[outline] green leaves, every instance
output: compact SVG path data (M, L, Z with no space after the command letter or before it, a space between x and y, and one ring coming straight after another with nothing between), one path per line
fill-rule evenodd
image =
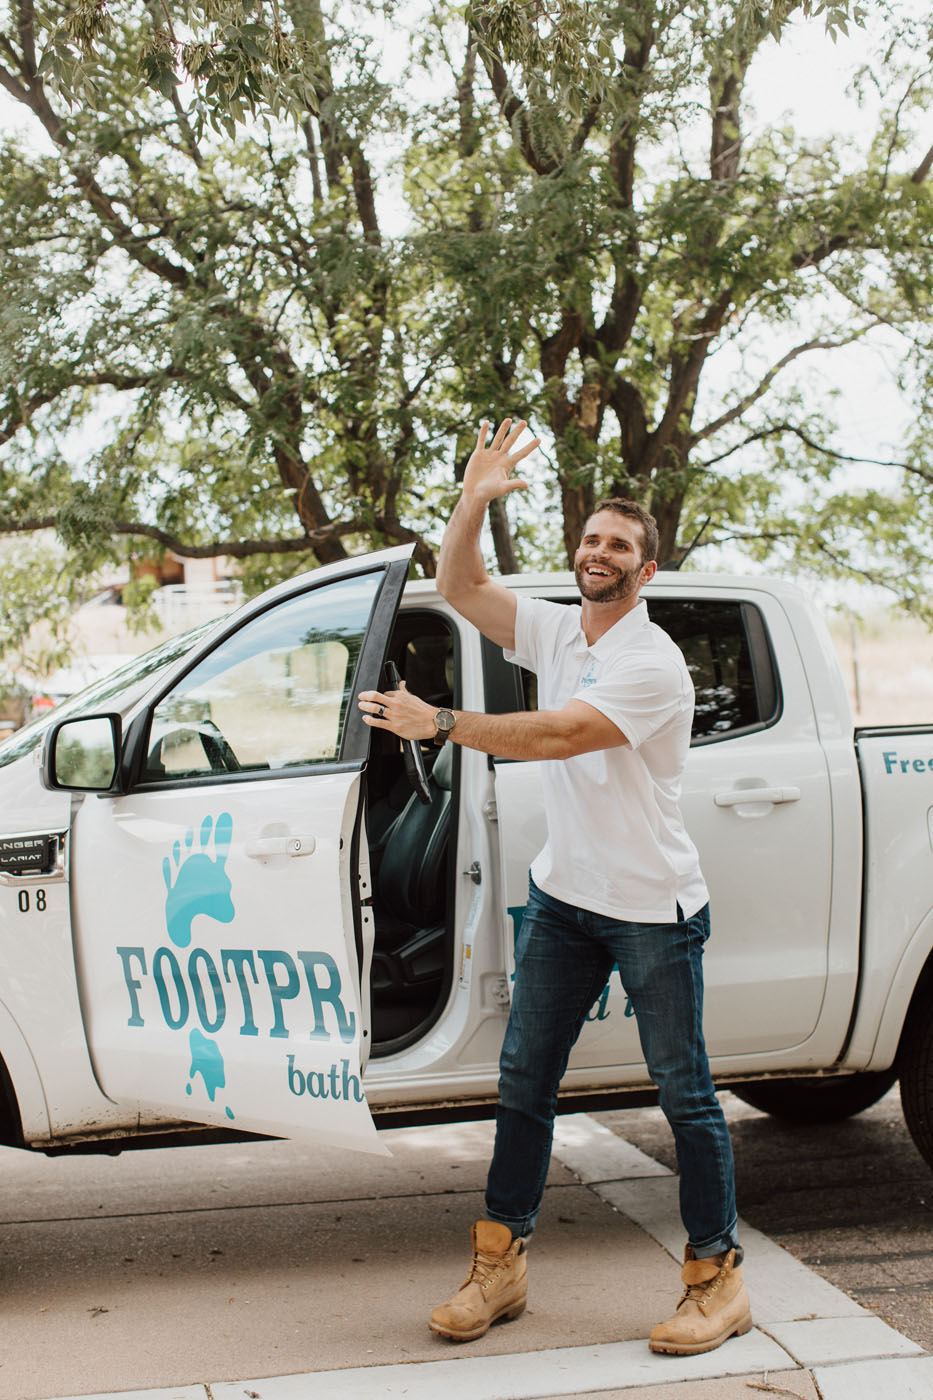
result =
M203 3L146 7L129 0L109 6L102 0L77 0L60 21L35 16L42 49L39 73L72 109L84 101L94 104L112 72L112 57L125 35L133 35L135 50L128 73L161 97L174 101L179 87L194 95L192 123L199 136L210 130L235 137L237 126L262 115L298 119L317 108L322 51L309 32L304 32L281 13L276 0L265 10L263 5L246 7L238 0L207 0Z
M178 81L175 71L176 55L176 46L167 30L163 28L157 28L151 32L142 45L139 62L141 74L146 84L164 97L173 98Z
M768 128L754 114L757 59L793 25L844 36L854 5L701 0L687 7L650 0L486 0L393 14L390 47L384 7L368 0L324 10L317 0L200 0L154 7L116 0L105 10L84 0L59 24L34 17L44 84L34 87L20 30L8 35L23 105L44 145L0 147L0 246L5 278L0 324L0 494L9 524L52 516L72 560L91 570L102 557L163 548L238 550L251 587L298 566L415 535L420 566L429 573L478 419L520 412L544 435L530 520L520 499L509 503L513 540L496 531L501 562L561 563L593 499L611 490L635 494L658 510L667 554L715 566L718 547L786 566L855 573L897 563L897 529L912 561L933 538L921 467L929 459L933 212L920 137L931 93L920 60L919 24L878 0L879 58L860 79L863 98L878 104L875 129L846 136ZM879 335L916 409L911 439L886 453L885 488L870 505L844 422L811 366Z

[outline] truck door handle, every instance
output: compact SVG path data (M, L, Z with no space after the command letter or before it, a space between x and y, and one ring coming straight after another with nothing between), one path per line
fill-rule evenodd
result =
M752 786L714 794L714 803L721 808L753 803L768 803L776 805L801 800L801 790L795 786L783 787Z
M290 835L258 838L246 842L245 853L250 858L262 860L277 856L286 856L297 857L311 854L315 850L316 840L313 835Z

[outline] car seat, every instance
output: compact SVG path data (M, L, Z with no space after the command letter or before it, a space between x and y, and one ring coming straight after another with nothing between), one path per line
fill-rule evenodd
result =
M431 1009L444 972L449 845L450 840L454 746L448 743L443 746L428 777L430 800L426 805L413 794L385 837L374 892L375 941L371 977L375 1043L408 1031Z

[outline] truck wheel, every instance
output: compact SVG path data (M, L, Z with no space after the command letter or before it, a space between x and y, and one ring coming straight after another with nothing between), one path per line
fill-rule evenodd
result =
M860 1073L843 1077L767 1080L729 1087L736 1096L753 1107L789 1122L809 1125L839 1121L859 1113L873 1104L889 1090L897 1078L897 1069ZM927 1114L933 1113L933 1068L929 1072Z
M928 1012L924 1015L913 1015L908 1026L899 1052L900 1090L903 1114L909 1131L918 1150L928 1164L933 1168L933 1023Z

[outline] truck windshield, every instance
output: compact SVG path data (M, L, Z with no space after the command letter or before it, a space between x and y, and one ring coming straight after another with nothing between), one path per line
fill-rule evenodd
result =
M0 744L0 768L7 765L38 747L48 726L59 720L101 707L115 697L121 696L126 703L132 703L136 692L140 693L157 673L183 656L216 624L210 620L173 637L146 653L132 658L102 679L69 698L53 710L41 715Z

